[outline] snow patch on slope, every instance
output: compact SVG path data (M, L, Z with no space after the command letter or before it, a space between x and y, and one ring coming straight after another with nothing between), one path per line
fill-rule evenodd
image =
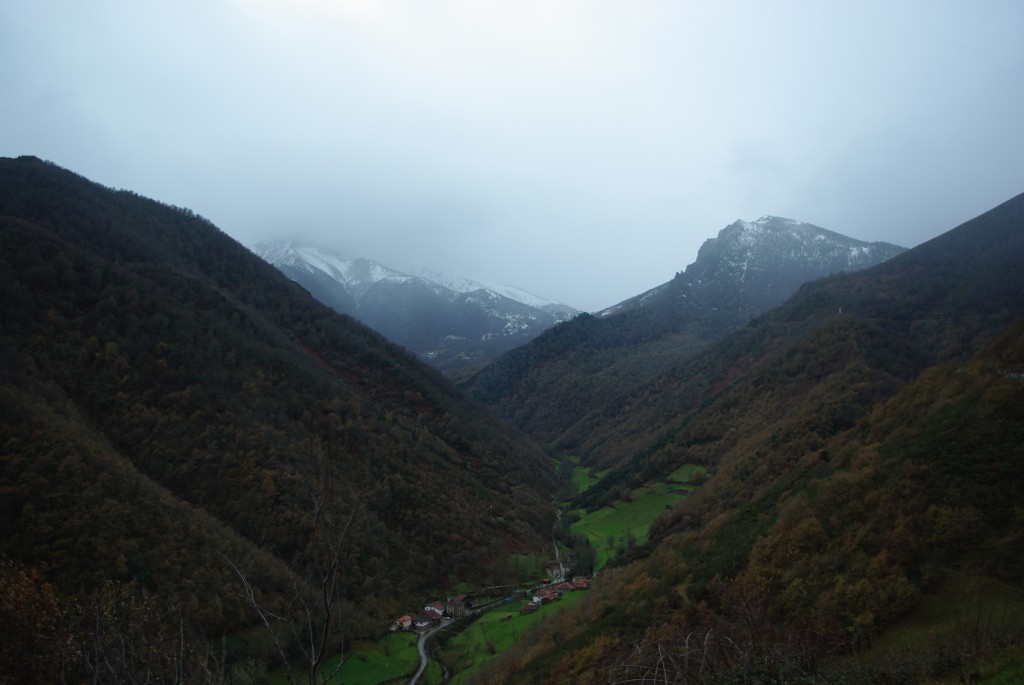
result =
M401 283L417 279L455 294L486 292L489 299L500 296L531 307L543 309L560 316L560 320L568 319L579 311L562 303L542 297L521 288L501 283L481 281L467 278L451 276L435 270L417 269L406 272L396 270L369 259L344 257L324 249L291 241L261 242L250 249L270 264L299 268L311 273L315 270L319 270L352 290L365 291L371 286L382 281Z
M460 277L451 276L438 271L426 269L415 269L410 272L419 277L437 284L459 293L468 293L480 290L486 290L510 299L533 307L542 308L546 306L566 306L559 302L542 297L521 288L498 282L490 281L483 281Z

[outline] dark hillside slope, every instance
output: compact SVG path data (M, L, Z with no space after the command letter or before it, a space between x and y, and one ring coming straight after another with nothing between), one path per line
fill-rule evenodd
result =
M681 666L688 637L718 635L705 644L708 671L692 682L742 681L787 669L787 682L864 682L865 676L826 674L835 656L862 651L953 574L991 578L1019 589L1024 581L1024 555L1016 493L1024 479L1024 383L1022 275L1014 269L1024 255L1024 199L1023 195L906 254L870 270L806 285L797 295L654 383L608 430L632 429L647 440L627 464L605 475L579 502L594 507L645 481L662 478L683 463L701 463L710 469L706 483L654 524L649 543L620 568L606 572L588 607L549 627L573 652L539 648L553 635L544 632L494 667L519 674L510 681L556 683L606 682L611 664L649 669L671 652ZM976 598L955 596L944 603L963 617ZM910 653L889 663L911 671L926 667ZM961 654L966 645L933 646L931 651ZM903 670L890 676L894 682L913 681Z
M1024 474L1024 321L968 359L933 366L874 407L852 427L824 439L810 434L804 444L786 435L770 435L738 446L697 497L685 501L661 521L642 558L605 572L587 601L521 642L476 682L557 684L625 682L641 673L680 682L772 682L767 675L790 683L921 682L924 678L977 672L978 658L1022 639L1024 623L1014 612L990 613L985 595L949 592L965 579L985 579L1018 598L1024 590L1024 528L1018 493ZM848 659L870 647L881 634L900 630L900 620L934 594L945 609L939 617L928 616L929 639L916 647L900 636L889 639L883 661Z
M473 405L436 373L365 327L326 308L271 267L197 215L122 191L111 191L36 158L0 159L0 399L0 486L4 524L0 539L0 554L42 570L63 594L88 591L106 580L137 580L151 590L178 598L206 627L235 628L244 621L224 558L247 554L268 597L304 570L304 547L312 521L306 485L323 489L328 504L354 519L345 543L345 594L356 615L371 618L353 629L376 631L404 599L459 579L491 580L508 549L539 549L549 512L550 462L539 449Z
M650 445L631 464L588 491L588 497L601 498L601 491L610 492L615 477L633 482L667 473L679 462L698 460L730 476L713 480L688 506L714 502L712 517L750 500L760 486L776 484L775 478L787 472L787 460L817 453L828 439L850 428L922 370L934 364L962 361L991 343L998 334L1024 317L1024 275L1015 269L1024 255L1024 194L890 262L861 273L841 276L805 286L798 294L663 381L641 405L656 407L654 413L627 418L653 429Z
M805 289L779 315L789 320L804 319L842 310L907 340L925 338L936 345L931 351L934 360L967 355L988 341L1018 316L1024 296L1024 283L1019 268L1024 252L1024 195L1019 195L984 214L873 269L830 280Z
M670 282L593 316L585 315L549 330L530 343L503 355L466 384L472 394L538 439L582 456L586 463L603 468L619 464L634 446L627 434L601 431L605 416L619 411L660 376L770 307L781 303L806 281L839 272L865 268L898 254L904 249L885 243L863 243L812 225L776 217L766 217L754 222L737 221L703 244L696 260Z
M715 395L750 371L753 359L767 360L777 350L828 322L853 321L890 337L889 345L903 348L910 371L938 361L965 357L990 340L1024 312L1024 285L1018 268L1024 255L1024 196L1019 196L953 230L875 267L806 284L784 305L762 316L717 350L677 364L646 383L628 387L617 395L615 403L587 413L577 421L578 434L569 445L600 466L622 464L666 445L691 412L709 401L708 391Z

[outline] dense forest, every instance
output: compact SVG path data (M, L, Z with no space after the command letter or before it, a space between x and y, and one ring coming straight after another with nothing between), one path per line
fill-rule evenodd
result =
M344 629L335 635L377 634L403 604L460 581L495 582L507 575L507 554L541 550L554 515L550 502L552 462L539 448L470 403L437 373L365 327L332 311L203 219L190 212L101 186L35 158L0 159L0 349L5 363L0 368L0 505L4 521L0 554L8 562L1 594L36 593L55 606L54 617L133 604L162 607L153 616L187 615L188 630L208 641L257 623L253 602L282 615L300 591L315 590L325 535L342 545L339 596ZM41 616L18 616L23 628L37 619ZM6 602L3 617L19 611ZM151 620L142 608L137 620Z

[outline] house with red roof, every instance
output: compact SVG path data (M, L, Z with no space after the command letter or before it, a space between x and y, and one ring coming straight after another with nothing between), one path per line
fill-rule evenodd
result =
M443 617L445 613L445 602L439 600L425 606L423 612L436 614L439 617Z
M548 604L560 598L560 594L552 589L539 589L534 594L532 601L535 604Z

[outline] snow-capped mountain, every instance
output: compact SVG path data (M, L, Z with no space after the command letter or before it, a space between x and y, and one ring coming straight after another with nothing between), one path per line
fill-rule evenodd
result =
M488 290L518 302L550 312L560 312L568 314L567 319L579 313L579 311L563 303L547 299L520 288L506 284L494 282L483 282L461 277L453 277L437 271L422 269L417 269L410 273L457 292L464 293L472 292L476 290Z
M704 242L695 261L666 283L593 315L582 315L556 327L523 346L506 353L463 383L470 394L543 443L570 447L574 454L602 454L602 467L616 466L624 455L641 454L632 425L622 430L630 436L612 444L602 427L649 401L653 388L671 384L672 374L686 361L794 294L804 283L837 273L868 268L896 256L905 249L886 243L865 243L806 223L774 217L765 217L752 222L738 221L722 229L717 236ZM672 409L664 404L660 411L671 413Z
M904 251L902 247L883 242L863 242L804 222L772 216L765 216L751 222L738 220L721 230L716 238L706 240L698 251L697 259L671 281L602 311L598 315L603 317L656 304L686 308L687 300L691 306L697 302L742 320L781 302L805 282L835 273L859 270L882 262Z
M488 285L468 279L452 277L433 271L401 272L368 259L345 257L324 248L287 241L272 241L254 245L251 250L307 289L319 300L338 311L353 316L442 369L453 369L479 364L529 340L548 328L580 313L569 306L542 298L518 288L502 285Z

